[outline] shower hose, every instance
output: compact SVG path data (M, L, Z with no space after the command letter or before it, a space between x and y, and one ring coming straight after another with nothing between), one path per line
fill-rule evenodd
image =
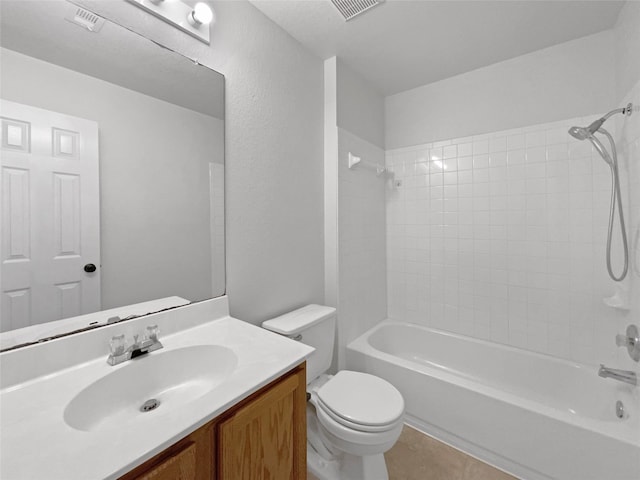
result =
M614 281L619 282L625 278L628 272L628 247L623 209L618 168L617 154L614 140L608 131L601 127L598 132L606 136L611 146L612 158L607 159L606 152L602 152L604 159L611 169L611 175L612 179L610 208L608 229L606 261L608 273ZM621 234L623 246L624 262L623 270L619 276L616 276L612 269L611 249L614 219L617 207L621 230Z

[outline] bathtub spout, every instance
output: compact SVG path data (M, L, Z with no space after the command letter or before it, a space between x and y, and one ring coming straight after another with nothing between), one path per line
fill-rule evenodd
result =
M635 372L615 369L609 368L601 364L598 373L598 375L604 378L610 378L633 385L637 385L638 383L637 376Z

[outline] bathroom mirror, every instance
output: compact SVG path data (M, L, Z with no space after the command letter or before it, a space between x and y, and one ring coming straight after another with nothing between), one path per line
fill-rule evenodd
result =
M135 315L145 314L224 294L224 76L112 22L65 1L1 1L0 41L2 142L1 302L0 348L4 349Z

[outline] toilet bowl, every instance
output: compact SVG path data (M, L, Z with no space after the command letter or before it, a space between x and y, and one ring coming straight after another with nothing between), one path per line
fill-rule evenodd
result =
M332 376L325 373L331 363L335 323L335 308L316 305L310 305L262 323L264 328L313 346L317 350L307 359L307 390L310 396L307 412L308 426L308 469L321 480L388 480L388 475L383 454L395 444L402 430L405 406L403 397L395 387L385 380L370 374L345 370L340 371Z

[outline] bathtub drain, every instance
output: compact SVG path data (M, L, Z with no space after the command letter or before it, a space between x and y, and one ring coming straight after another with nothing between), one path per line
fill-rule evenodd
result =
M623 401L618 400L616 403L616 416L621 419L624 418L624 406L622 402Z

